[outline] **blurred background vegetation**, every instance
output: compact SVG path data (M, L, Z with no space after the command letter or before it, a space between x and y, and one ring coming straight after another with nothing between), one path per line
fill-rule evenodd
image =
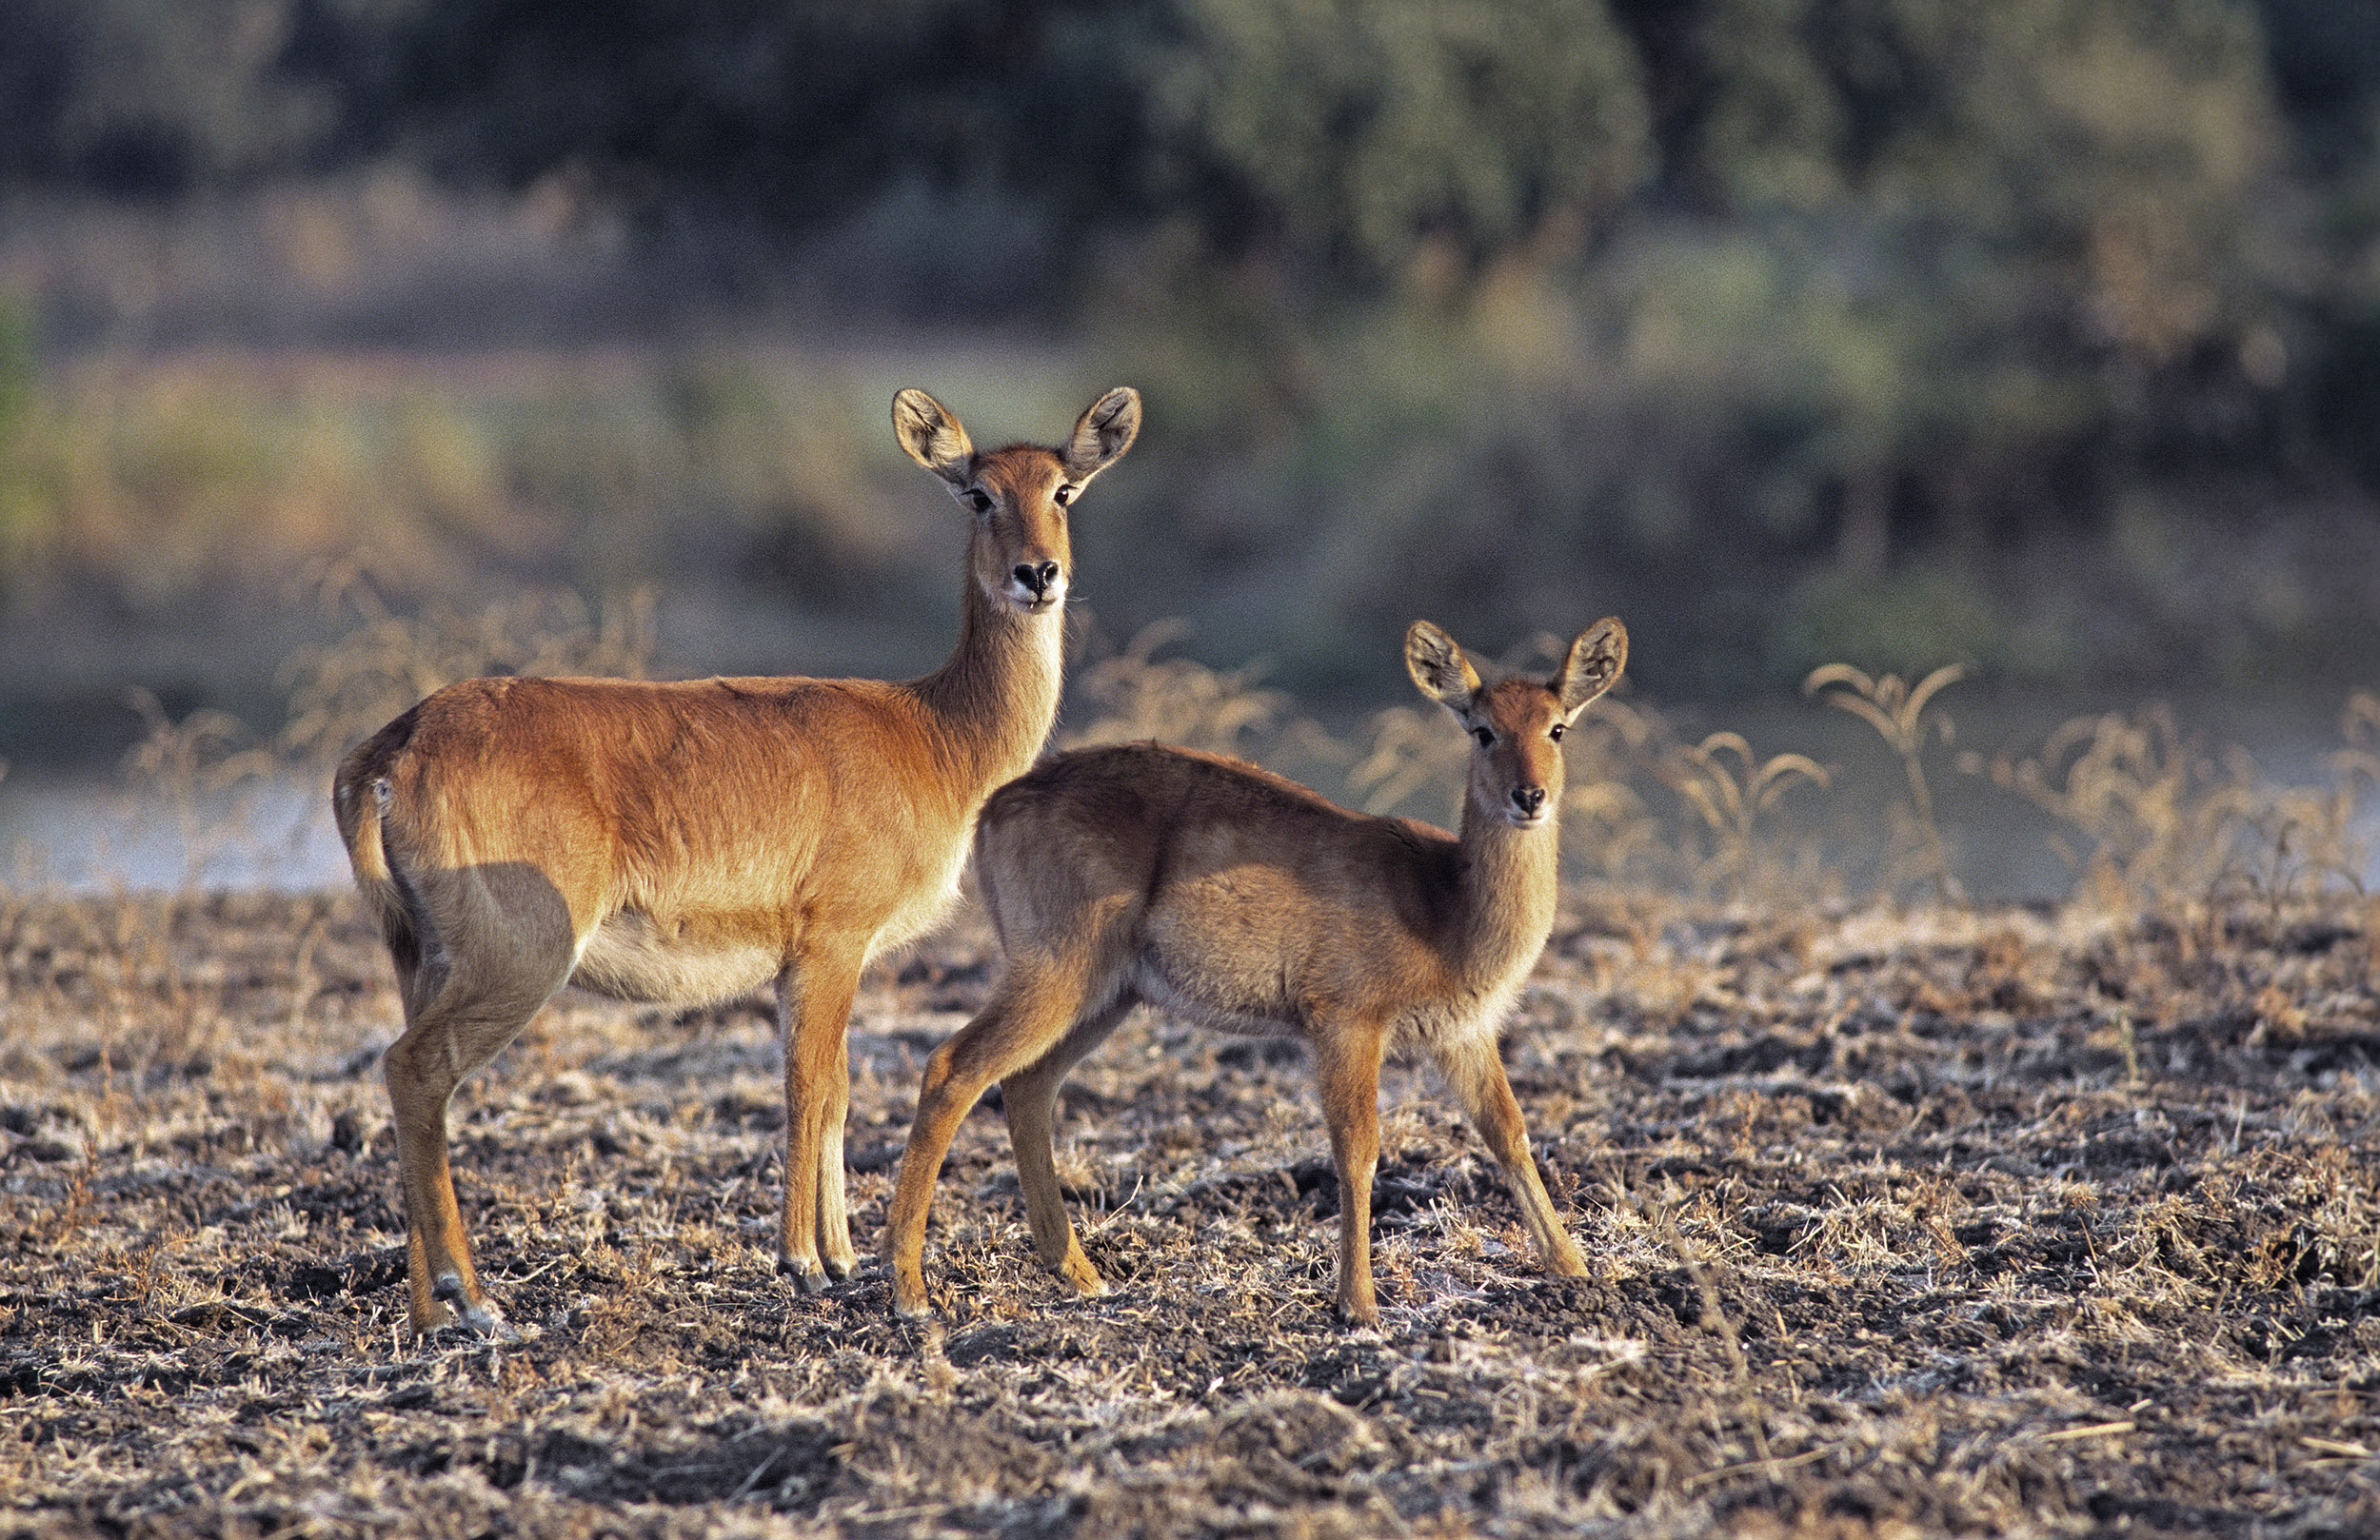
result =
M353 596L403 613L549 584L599 596L654 584L661 669L904 673L937 660L955 611L956 515L891 444L883 405L900 384L934 389L986 441L1054 437L1098 388L1130 382L1149 402L1141 446L1084 504L1079 590L1109 637L1186 616L1185 652L1228 668L1258 657L1307 701L1398 700L1394 638L1422 613L1488 649L1614 611L1630 621L1638 688L1716 701L1778 692L1820 662L1910 671L1963 660L1986 688L2327 695L2380 666L2380 10L2357 0L14 0L0 61L0 755L27 763L141 724L116 703L128 680L155 687L172 716L206 703L257 714L291 649L354 624Z

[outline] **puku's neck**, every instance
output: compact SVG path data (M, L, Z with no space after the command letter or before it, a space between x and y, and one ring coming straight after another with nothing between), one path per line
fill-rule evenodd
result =
M1558 811L1538 828L1515 828L1499 814L1483 809L1467 794L1458 835L1461 859L1458 905L1458 941L1462 971L1485 987L1504 982L1532 966L1552 932L1558 899Z
M1031 766L1054 724L1062 685L1062 603L1040 614L1027 614L984 594L970 570L963 585L962 629L953 654L940 669L908 682L910 688L941 723L943 751L955 768L979 784L977 800Z

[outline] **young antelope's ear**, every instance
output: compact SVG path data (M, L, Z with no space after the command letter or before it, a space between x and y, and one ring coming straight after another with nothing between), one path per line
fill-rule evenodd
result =
M1418 690L1459 715L1467 710L1481 682L1479 677L1452 637L1428 621L1417 621L1410 626L1405 638L1404 656L1408 671Z
M1117 387L1105 393L1083 412L1061 453L1066 476L1078 483L1085 482L1123 454L1135 441L1140 424L1141 406L1138 392L1129 387Z
M955 487L964 486L972 473L973 449L970 439L955 415L930 395L913 387L897 392L891 406L893 428L898 442L909 457Z
M1585 706L1611 687L1625 667L1628 642L1625 628L1616 618L1606 618L1584 631L1574 641L1554 679L1549 682L1566 718L1574 720Z

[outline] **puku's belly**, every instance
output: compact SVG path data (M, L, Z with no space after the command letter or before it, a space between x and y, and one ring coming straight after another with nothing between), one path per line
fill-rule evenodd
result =
M726 998L751 991L775 979L783 964L782 947L767 938L729 926L687 924L664 927L639 910L625 910L605 919L590 938L570 978L572 983L617 998L654 1003L696 1003Z
M1131 977L1131 989L1148 1004L1203 1028L1238 1036L1268 1038L1303 1036L1304 1025L1283 1000L1263 998L1254 992L1186 987L1168 975L1153 958L1143 956L1138 961Z

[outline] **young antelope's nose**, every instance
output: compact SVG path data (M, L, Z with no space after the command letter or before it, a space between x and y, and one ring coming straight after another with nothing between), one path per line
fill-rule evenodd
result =
M1543 807L1547 795L1545 787L1535 785L1526 785L1514 788L1511 794L1512 800L1517 810L1525 817L1535 818Z
M1059 569L1057 562L1045 560L1038 563L1019 563L1012 571L1016 580L1036 596L1045 596L1059 575Z

